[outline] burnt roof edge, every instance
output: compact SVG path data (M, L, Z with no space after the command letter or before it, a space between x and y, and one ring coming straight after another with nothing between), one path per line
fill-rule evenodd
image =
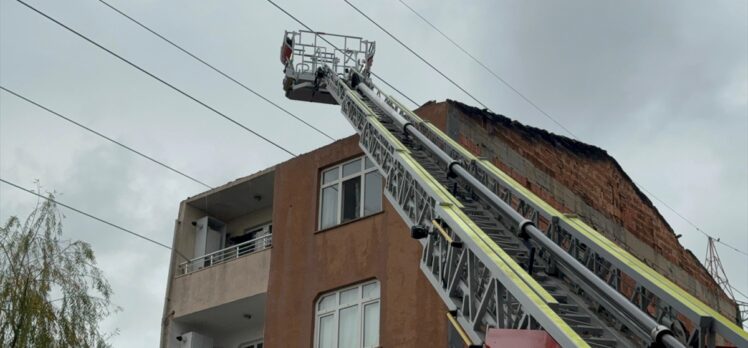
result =
M654 205L647 195L643 193L614 157L610 156L607 151L599 147L585 143L575 139L553 133L543 129L527 125L503 115L494 113L490 111L465 104L454 100L448 99L444 102L459 109L469 116L474 116L484 117L490 121L498 123L505 127L516 130L524 136L539 139L554 146L560 146L568 150L574 155L588 159L609 161L613 164L615 168L634 189L639 198L649 207L655 210L659 219L663 221L666 227L671 233L675 234L672 228ZM434 102L431 101L423 105L427 105Z

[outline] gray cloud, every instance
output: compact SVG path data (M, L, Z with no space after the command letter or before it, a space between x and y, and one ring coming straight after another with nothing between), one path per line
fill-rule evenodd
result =
M410 3L584 140L608 150L634 179L708 231L748 251L748 116L748 31L746 2L646 2L606 3L582 1L560 3L500 2L432 2L414 0ZM216 186L287 159L286 155L12 1L0 0L0 83ZM47 187L63 192L62 200L163 242L170 242L179 200L203 190L200 186L119 149L3 92L0 96L0 176L29 186L36 177ZM281 89L281 70L277 57L282 31L301 27L265 2L119 1L112 3L337 138L354 133L335 107L284 100ZM33 1L34 5L233 117L301 154L330 142L162 42L95 1ZM90 241L116 292L115 301L125 310L104 323L106 328L120 327L115 346L156 346L169 253L69 212L65 230L69 237ZM354 2L499 113L563 134L557 126L504 88L396 1L374 2ZM475 104L340 1L284 2L280 3L315 29L361 36L378 41L375 70L419 102L452 98ZM5 185L0 186L0 218L27 212L34 199ZM703 258L706 239L655 201L687 247ZM719 248L732 283L748 294L748 275L743 268L747 257Z

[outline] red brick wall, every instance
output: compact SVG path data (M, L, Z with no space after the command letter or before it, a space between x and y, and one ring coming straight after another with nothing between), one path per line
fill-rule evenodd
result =
M729 300L698 260L680 245L671 228L647 198L641 194L615 160L602 149L551 134L546 131L525 126L498 115L489 117L480 110L451 101L436 103L428 103L415 111L426 120L435 120L434 124L449 134L447 123L452 122L459 125L460 131L452 130L451 136L475 155L487 157L486 144L478 143L462 130L469 128L480 128L482 132L507 144L510 148L578 196L587 204L628 231L641 241L654 249L655 253L683 269L697 281L725 300ZM491 156L490 160L498 167L560 211L567 213L579 213L564 205L553 194L514 169L498 156ZM734 319L734 309L718 306L728 317ZM608 235L611 239L622 245L622 238ZM453 120L444 120L445 114L459 119ZM628 250L641 259L636 250ZM670 276L665 270L657 269L665 275ZM680 285L698 296L684 284Z

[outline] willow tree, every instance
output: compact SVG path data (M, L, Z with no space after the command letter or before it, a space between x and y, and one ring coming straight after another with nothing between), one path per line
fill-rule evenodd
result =
M94 253L88 243L64 239L62 235L62 221L64 217L53 201L40 199L28 217L23 221L13 216L0 228L0 287L0 347L106 347L110 334L103 333L99 328L99 322L115 310L110 301L112 294L111 287L96 264ZM48 197L53 199L54 195L50 193Z

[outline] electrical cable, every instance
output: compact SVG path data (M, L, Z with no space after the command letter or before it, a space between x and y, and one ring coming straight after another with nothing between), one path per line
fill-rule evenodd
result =
M579 141L577 136L543 109L513 86L507 81L468 51L461 45L447 35L417 11L410 6L403 0L397 0L403 5L453 45L478 64L495 78L511 90L538 111L557 125L571 136L575 140ZM651 192L635 181L634 184L653 198L664 205L664 206L690 225L699 232L713 239L724 246L748 257L748 253L723 242L718 238L713 237L704 231L691 221L677 211L664 201L656 196ZM397 41L403 45L400 41L395 38L388 32L346 0L345 1L351 6L387 33Z
M420 55L396 37L354 5L347 0L344 0L346 3L376 26L381 30L406 49L426 64L452 84L484 108L490 111L488 107L460 85L450 78Z
M110 226L144 240L169 250L172 250L180 256L189 261L189 259L171 247L165 244L123 227L103 219L59 201L23 187L10 181L4 179L0 177L0 181L6 184L14 187L18 189L61 206Z
M282 12L311 32L315 32L312 28L307 25L283 8L271 0L266 0ZM385 80L380 76L373 72L370 73L391 88L401 95L407 99L417 107L421 105L419 104L395 87ZM334 48L344 54L347 54L338 48L332 43L323 37L319 36L322 40L329 44Z
M705 236L712 239L716 242L734 251L744 255L748 257L748 253L744 251L730 245L724 242L722 242L720 238L711 236L711 235L704 231L696 225L665 202L656 196L650 191L645 188L640 184L634 182L635 185L641 189L661 203L671 211L694 228Z
M119 14L176 48L221 75L268 103L295 119L333 141L337 140L323 131L305 121L301 118L282 107L236 79L185 49L142 23L110 4L102 0L98 1L102 3Z
M269 143L292 156L296 157L297 155L284 147L253 130L214 108L196 98L153 74L143 68L121 56L110 50L93 40L69 27L41 11L21 0L15 0L49 20L60 26L83 39L95 46L110 54L124 62L176 91L204 107L243 129Z
M162 162L131 147L113 139L101 133L67 117L20 94L1 85L0 89L5 91L58 117L94 134L119 146L159 165L167 169L207 188L212 189L213 187L197 179Z
M103 50L160 82L166 85L238 126L280 149L294 157L297 155L282 146L245 126L219 111L160 78L85 36L39 10L21 0L16 0L20 3L48 19ZM356 7L347 0L343 0L348 4L400 44L473 99L487 109L487 107L465 90L398 39ZM640 185L635 183L639 187L646 192L700 232L706 236L711 236L675 210L662 200ZM281 7L271 0L267 0L272 4L304 27L313 32L313 30ZM741 254L748 256L748 253L734 247L722 241L718 238L713 238L719 243ZM418 106L418 104L380 77L372 73L376 77ZM207 65L206 63L195 56L184 50L184 52L199 60ZM563 127L570 135L576 139L575 135ZM141 26L157 35L157 34L141 24ZM238 83L240 83L227 75L223 75ZM171 43L172 42L159 35L163 39ZM129 17L127 17L139 24L140 23ZM102 2L111 7L112 6L100 0Z
M448 36L418 12L402 0L397 0L442 36L487 71L499 81L507 87L550 120L573 137L577 138L573 133L544 110L527 97L508 82L456 42Z
M732 289L733 290L744 297L746 299L748 299L748 295L745 294L739 290L734 286L731 283L730 286Z

